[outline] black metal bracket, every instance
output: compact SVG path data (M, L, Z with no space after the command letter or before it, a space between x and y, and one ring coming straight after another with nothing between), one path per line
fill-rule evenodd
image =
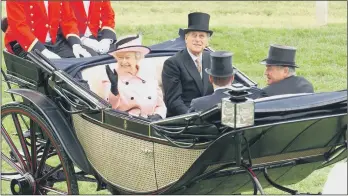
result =
M241 166L242 164L243 159L242 154L242 146L241 148L242 142L242 132L237 132L234 137L235 141L234 140L235 144L235 151L236 155L235 159L236 163L236 166Z
M97 182L97 187L96 191L98 191L103 190L107 188L107 184L105 183L99 175L95 174L94 176Z

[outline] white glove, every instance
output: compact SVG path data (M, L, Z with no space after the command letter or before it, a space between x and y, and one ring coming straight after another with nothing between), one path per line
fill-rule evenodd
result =
M99 43L97 40L85 37L84 37L82 38L81 39L82 45L86 46L92 49L96 52L98 52L99 48L98 49Z
M58 55L52 52L47 49L44 49L41 53L46 57L50 59L60 59L62 58Z
M102 39L99 43L99 48L98 52L101 54L104 54L108 52L110 48L110 43L111 45L112 41L111 39Z
M88 53L86 49L82 48L83 47L79 44L75 44L72 46L73 54L74 54L76 58L80 58L80 55L84 57L91 57L91 54L89 52Z

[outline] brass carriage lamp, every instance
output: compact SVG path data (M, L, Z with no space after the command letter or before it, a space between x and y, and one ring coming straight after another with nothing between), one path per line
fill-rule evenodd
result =
M221 112L221 123L234 129L246 127L254 125L254 114L255 104L252 99L246 97L252 93L248 92L249 87L246 87L241 84L237 83L232 85L231 89L228 93L230 97L222 99Z

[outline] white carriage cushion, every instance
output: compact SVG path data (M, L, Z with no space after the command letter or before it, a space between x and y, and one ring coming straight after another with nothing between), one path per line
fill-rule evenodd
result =
M142 66L149 65L155 67L156 74L156 78L158 82L158 84L162 91L162 93L164 93L163 89L162 80L162 75L163 65L165 61L166 60L170 57L168 56L164 56L162 57L146 58L141 61L140 64Z
M101 87L101 81L108 78L106 74L105 68L106 64L102 64L102 65L95 66L84 69L81 71L82 77L85 80L87 80L91 91L95 93L99 96L103 98L103 90ZM112 65L109 66L112 67Z
M106 64L102 64L102 65L95 66L84 69L81 73L84 80L87 80L90 87L90 90L97 94L98 96L103 97L104 92L101 86L101 81L104 80L108 80L105 69ZM170 57L168 56L162 56L164 57L160 57L146 58L141 60L139 64L141 65L139 66L145 66L150 69L150 68L154 68L153 73L154 73L159 85L163 93L162 76L161 78L163 66L164 61ZM114 65L110 64L110 68L114 67Z

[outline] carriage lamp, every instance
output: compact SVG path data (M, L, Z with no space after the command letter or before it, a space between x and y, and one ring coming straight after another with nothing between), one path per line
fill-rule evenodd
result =
M246 87L241 84L237 83L232 85L231 90L227 92L230 96L222 99L221 110L221 124L225 125L235 129L254 125L254 112L255 104L252 99L246 97L252 93L247 91L251 88Z

